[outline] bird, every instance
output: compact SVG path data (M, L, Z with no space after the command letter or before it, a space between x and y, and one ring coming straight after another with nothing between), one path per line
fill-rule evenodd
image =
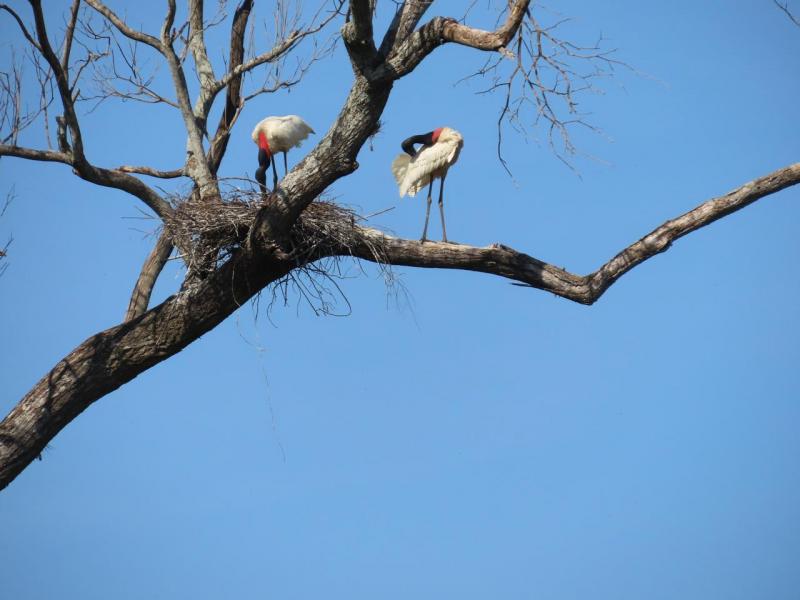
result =
M261 188L262 192L266 192L266 173L272 160L274 177L273 184L273 191L277 186L278 178L274 155L283 151L285 171L288 174L287 153L291 148L301 146L302 141L315 131L298 115L287 115L285 116L270 116L260 121L254 129L251 136L253 141L258 145L259 149L258 155L259 167L256 171L255 177Z
M440 178L439 205L442 227L443 241L447 242L443 202L443 185L449 168L457 161L464 142L461 133L449 127L440 127L428 133L412 136L403 141L401 145L404 153L398 155L392 163L392 171L399 187L400 198L406 195L413 196L428 184L428 191L425 223L421 239L423 243L427 240L427 232L432 196L432 186L435 179ZM414 148L414 144L423 144L417 152Z

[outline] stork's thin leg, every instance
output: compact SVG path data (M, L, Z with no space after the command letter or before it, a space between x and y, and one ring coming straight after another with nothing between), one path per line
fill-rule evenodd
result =
M289 174L288 173L287 153L285 150L283 153L284 157L285 175Z
M445 219L443 205L443 189L446 175L446 171L440 181L440 190L438 202L440 213L443 237L443 242L448 242L446 232Z
M427 239L427 231L429 220L429 216L432 200L432 191L433 179L431 179L428 192L427 199L427 203L425 223L421 240L424 243Z
M274 178L273 179L273 192L277 189L278 179L276 161L274 155L273 158L272 162Z

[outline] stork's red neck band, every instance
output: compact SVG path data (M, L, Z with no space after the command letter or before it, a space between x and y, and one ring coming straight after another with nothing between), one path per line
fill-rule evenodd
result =
M443 129L441 127L434 130L432 136L432 142L435 143L437 142L441 133Z
M259 132L258 137L258 146L269 154L271 153L269 144L265 135L263 132Z

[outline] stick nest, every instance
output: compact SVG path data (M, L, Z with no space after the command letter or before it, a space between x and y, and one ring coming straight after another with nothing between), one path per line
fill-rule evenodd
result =
M234 190L227 193L222 202L201 202L183 197L173 199L174 213L165 220L165 226L176 247L180 249L188 268L213 268L223 263L246 242L249 229L262 205L262 196L257 192L242 190ZM306 208L290 232L292 256L301 267L323 257L349 255L354 255L353 249L366 247L378 265L386 265L385 254L374 238L363 235L356 223L362 220L353 210L325 199L317 199Z

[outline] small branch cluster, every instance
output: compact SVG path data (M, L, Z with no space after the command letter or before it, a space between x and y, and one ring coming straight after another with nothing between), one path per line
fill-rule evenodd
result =
M141 55L144 50L141 44L123 36L103 18L98 20L97 14L92 11L83 11L79 21L77 44L83 49L85 54L77 71L76 80L83 69L90 68L92 76L91 86L76 97L76 101L93 101L92 111L107 100L115 98L153 104L163 103L178 109L177 101L167 97L167 92L156 90L155 83L159 71L158 64L142 59Z
M2 248L0 248L0 276L3 275L8 267L7 256L8 258L8 249L13 241L13 237L9 236L8 240L4 244ZM13 188L8 192L0 210L0 218L2 218L15 197L14 188Z
M558 30L569 23L569 19L561 19L548 26L542 26L532 13L528 13L510 50L491 56L479 70L461 81L483 76L490 80L490 85L478 93L500 92L503 99L497 122L498 137L497 154L506 171L511 173L502 151L503 131L505 124L525 136L529 136L532 128L544 125L548 144L555 155L572 169L570 158L578 152L570 133L576 128L584 128L595 132L600 131L586 119L588 114L580 108L580 98L583 94L600 92L597 81L611 76L616 67L630 67L614 57L616 50L603 48L603 37L589 45L579 45L560 37Z
M777 0L773 0L775 4L796 26L800 27L800 18L797 17L789 7L787 2L780 2Z
M55 98L55 94L51 71L42 61L38 53L29 48L25 50L23 59L18 59L12 49L9 71L0 71L0 144L16 145L19 135L43 115L47 122L47 112ZM32 107L24 100L23 87L23 82L25 78L24 65L26 61L32 66L38 85L37 103Z

